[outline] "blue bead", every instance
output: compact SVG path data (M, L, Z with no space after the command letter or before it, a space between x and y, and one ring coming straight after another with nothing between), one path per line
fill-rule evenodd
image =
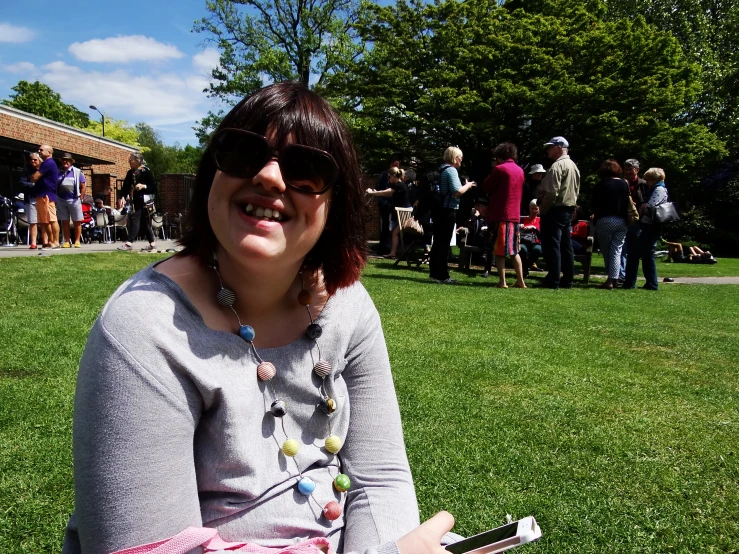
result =
M254 341L255 335L255 331L251 326L247 325L242 325L239 329L239 336L244 340L250 342Z
M316 487L315 483L311 478L304 477L299 480L298 485L298 489L301 494L308 496L313 493Z

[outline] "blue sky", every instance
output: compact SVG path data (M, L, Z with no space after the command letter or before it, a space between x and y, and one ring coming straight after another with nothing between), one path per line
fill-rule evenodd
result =
M194 21L206 14L204 0L70 0L58 3L36 0L2 0L0 15L0 98L7 98L12 92L11 88L20 80L44 82L62 95L63 100L99 120L99 115L87 107L94 104L109 117L134 123L144 121L159 130L165 143L197 144L192 128L196 121L219 106L201 91L207 86L210 71L218 62L218 52L202 44L204 36L190 31Z

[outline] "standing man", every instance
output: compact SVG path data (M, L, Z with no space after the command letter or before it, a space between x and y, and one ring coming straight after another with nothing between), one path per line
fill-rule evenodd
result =
M487 218L489 223L489 230L493 239L493 253L499 278L498 288L507 288L505 277L505 258L510 257L516 276L516 288L526 288L521 260L519 255L520 243L520 206L525 178L523 170L516 163L517 149L514 144L507 142L499 145L493 150L493 156L496 162L494 168L483 184L483 190L489 194ZM488 259L483 277L487 277L491 261Z
M378 255L385 255L389 253L391 249L391 231L390 227L392 214L394 213L394 207L391 197L380 195L377 200L380 216L380 237L378 251ZM388 169L380 175L375 190L379 192L389 188L389 184ZM400 160L396 155L391 158L389 169L400 167Z
M59 249L59 228L56 210L58 178L59 170L53 159L53 148L48 145L40 145L38 151L42 161L38 170L31 176L31 180L36 184L36 204L38 221L42 229L42 236L47 235L49 242L42 246L53 249Z
M73 165L75 161L70 153L64 153L61 159L63 168L59 178L57 209L57 215L62 224L63 236L62 248L70 248L71 244L70 227L70 218L73 222L74 230L74 248L80 248L81 226L84 219L82 208L82 199L85 195L86 179L81 170Z
M556 136L544 145L548 157L554 162L542 180L541 189L541 237L543 256L547 265L548 273L544 280L544 286L553 289L572 287L574 276L574 255L571 239L571 223L579 193L580 175L578 168L568 155L569 143L563 136Z
M24 194L24 208L29 226L28 230L29 246L31 250L37 249L37 222L38 224L36 205L36 185L31 179L32 175L37 172L41 164L42 160L37 152L34 152L29 155L29 161L30 169L21 177L20 182L23 188ZM48 238L42 235L43 244Z
M630 195L638 210L647 202L647 182L643 179L639 178L640 162L636 159L627 159L624 163L624 176L629 186ZM622 286L625 276L629 242L635 249L639 239L640 227L637 221L627 229L627 234L626 239L622 248L619 276L617 284Z
M124 201L128 200L131 210L128 215L128 241L118 250L132 250L132 241L136 240L140 228L143 224L150 245L141 249L144 251L152 251L156 248L154 236L144 196L155 194L155 183L153 173L145 164L143 155L138 152L130 154L129 161L130 169L127 173L122 186L119 209L122 209Z

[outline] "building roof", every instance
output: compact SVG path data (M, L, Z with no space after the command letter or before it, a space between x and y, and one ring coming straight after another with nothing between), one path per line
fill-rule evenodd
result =
M140 150L133 146L107 138L64 124L33 114L6 105L0 104L0 113L2 113L44 126L53 128L60 131L80 136L86 139L93 140L105 143L133 152L137 152ZM111 163L109 162L94 162L97 163Z
M0 136L0 151L6 150L20 152L25 154L29 154L38 150L38 144ZM100 159L70 151L74 158L76 165L80 166L103 165L113 165L117 162ZM60 151L55 151L54 158L63 153Z

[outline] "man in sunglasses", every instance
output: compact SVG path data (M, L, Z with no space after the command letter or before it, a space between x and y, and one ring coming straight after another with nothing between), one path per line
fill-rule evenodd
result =
M39 146L38 153L43 161L38 170L30 178L36 185L36 204L38 221L42 229L42 236L47 235L49 242L42 246L53 249L59 249L59 228L56 211L57 192L59 171L53 157L53 147L44 144Z

